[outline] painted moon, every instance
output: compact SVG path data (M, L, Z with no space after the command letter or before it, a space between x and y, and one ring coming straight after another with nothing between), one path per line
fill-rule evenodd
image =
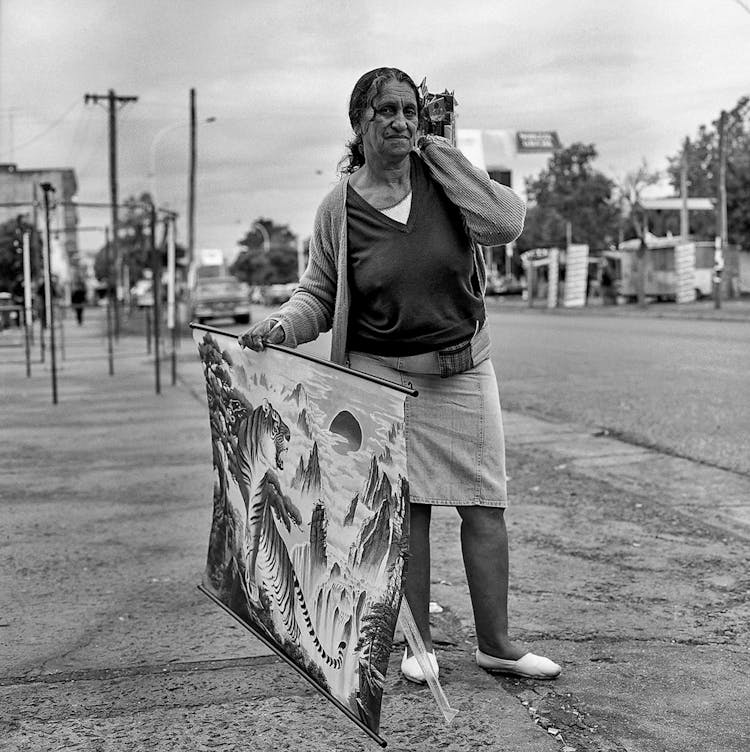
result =
M338 435L345 439L347 443L337 443L335 448L339 453L344 454L350 451L356 451L361 447L362 441L362 430L358 421L349 411L343 410L336 415L329 428L330 432Z

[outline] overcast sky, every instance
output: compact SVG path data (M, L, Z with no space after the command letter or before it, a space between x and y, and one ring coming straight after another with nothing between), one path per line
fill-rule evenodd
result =
M78 175L79 201L108 201L107 114L104 105L84 105L85 93L138 96L118 113L120 198L149 190L152 160L157 201L186 215L189 89L196 87L199 119L217 118L198 127L197 247L223 247L229 254L255 218L267 216L301 234L309 234L317 204L332 182L350 132L346 112L351 87L362 72L381 65L399 66L419 82L426 74L431 90L455 89L459 128L557 131L565 146L577 141L596 144L599 170L617 178L646 159L651 168L664 168L683 140L750 91L750 0L416 0L386 3L331 0L0 0L0 162L15 162L19 168L73 167ZM83 225L106 224L106 212L81 214ZM82 248L99 247L99 235L81 235Z

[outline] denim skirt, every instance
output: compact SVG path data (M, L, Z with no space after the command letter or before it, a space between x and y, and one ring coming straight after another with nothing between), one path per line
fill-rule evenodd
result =
M417 390L419 396L407 397L405 408L405 429L410 502L433 505L456 506L477 505L495 507L507 507L507 497L504 438L498 386L494 369L489 356L468 370L445 378L435 374L403 370L410 367L409 358L392 358L352 351L348 353L348 365L353 369L386 379ZM417 364L418 371L431 370Z

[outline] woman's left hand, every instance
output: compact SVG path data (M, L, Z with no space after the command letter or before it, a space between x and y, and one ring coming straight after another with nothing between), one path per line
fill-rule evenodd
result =
M265 347L265 343L275 344L279 344L284 340L285 336L283 328L280 322L273 318L269 318L256 323L245 332L238 337L239 344L243 347L247 347L256 351L262 351Z

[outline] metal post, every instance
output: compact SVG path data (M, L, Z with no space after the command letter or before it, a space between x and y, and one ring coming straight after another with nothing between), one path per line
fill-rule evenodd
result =
M534 308L534 296L536 284L536 269L533 262L533 258L529 256L527 276L527 286L528 308Z
M130 259L129 254L123 256L122 265L122 272L121 274L123 282L122 286L123 292L123 302L127 302L128 305L127 310L127 315L130 315L132 303L130 295L130 290L131 286L130 279Z
M505 248L504 261L504 275L506 278L510 278L512 274L512 261L514 253L514 248L515 244L512 240L510 243L506 244Z
M43 246L44 276L46 313L47 317L46 323L49 328L50 336L52 399L53 404L57 404L58 400L57 387L56 353L55 344L54 309L51 303L52 291L51 259L49 203L49 193L56 189L49 183L40 183L44 196L45 220L45 242Z
M155 388L156 394L161 394L160 361L160 343L159 339L160 331L161 266L161 261L160 252L157 246L156 237L156 207L152 202L151 207L151 244L153 283L153 289L154 303L153 307L154 353L155 377Z
M46 346L45 337L45 326L46 322L40 319L40 363L44 363L45 361ZM45 314L46 317L46 311Z
M548 277L547 308L554 308L558 306L559 269L559 258L560 254L559 249L555 248L549 250Z
M176 296L175 311L175 337L176 341L175 344L177 349L181 348L182 332L181 327L182 326L181 319L180 305L182 296L182 292Z
M176 256L174 222L175 218L170 215L167 220L167 326L170 331L171 337L171 384L176 385L176 336L175 313L175 292Z
M66 360L65 351L65 346L64 325L65 315L61 315L55 319L59 322L60 340L60 350L62 362ZM58 306L58 312L60 309Z
M107 340L108 360L109 376L114 375L113 342L112 309L112 289L111 268L110 247L109 228L105 226L105 264L107 284L106 317Z
M145 329L147 350L147 354L150 355L152 350L151 343L151 314L152 306L145 306ZM152 291L153 289L153 283L152 285Z
M638 305L642 308L647 308L646 283L647 279L648 247L645 238L645 234L646 230L644 228L644 233L641 238L639 246L635 253L637 261L637 291Z
M24 326L26 373L27 377L31 377L31 358L30 354L31 328L33 324L31 280L30 247L30 233L25 231L22 238L24 291Z

